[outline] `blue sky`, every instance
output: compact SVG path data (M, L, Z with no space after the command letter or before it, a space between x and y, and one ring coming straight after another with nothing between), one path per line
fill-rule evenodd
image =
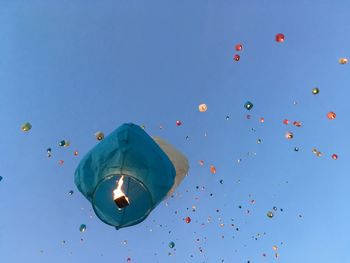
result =
M152 1L36 1L1 0L0 5L0 119L2 128L0 162L2 180L0 184L0 260L6 263L29 262L126 262L129 256L132 262L275 262L273 246L278 246L279 262L348 262L347 244L350 231L348 157L350 153L348 104L350 79L349 65L338 65L339 57L350 57L349 17L350 1L325 1ZM93 133L100 130L107 134L126 121L146 126L149 135L158 135L172 143L188 157L191 166L189 174L173 197L160 204L145 221L136 226L117 231L98 220L87 201L77 190L73 182L74 171L83 155L97 143ZM34 126L27 134L19 128L27 120ZM282 124L284 119L302 122L302 127ZM285 43L277 43L274 36L278 33L285 33ZM72 142L68 148L57 147L63 138ZM208 112L200 113L197 106L202 103L208 104ZM243 106L248 99L255 105L249 113ZM270 220L265 214L276 205L275 217ZM338 114L335 120L328 120L326 116L330 110ZM291 141L283 137L288 130L295 134ZM234 48L237 43L243 43L243 51L236 52ZM311 152L314 147L323 153L318 158ZM312 96L311 89L318 86L321 93ZM82 233L78 230L81 224L87 224L87 231ZM241 59L237 63L231 58L239 52ZM210 174L210 164L217 168L217 174ZM46 150L52 147L52 157L47 159ZM193 218L189 225L183 221L186 216ZM167 246L170 241L176 242L173 250ZM333 153L339 154L338 161L331 158ZM183 124L176 127L175 120L181 120ZM198 160L204 160L204 166L198 165ZM258 122L263 116L265 123ZM72 155L77 149L79 156Z

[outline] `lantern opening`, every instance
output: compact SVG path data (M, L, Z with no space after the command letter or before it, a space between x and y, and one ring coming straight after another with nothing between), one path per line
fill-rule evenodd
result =
M123 176L118 180L117 184L117 188L113 191L113 197L114 201L118 207L118 209L122 209L129 205L129 200L128 198L123 191L122 188L124 181L124 176Z

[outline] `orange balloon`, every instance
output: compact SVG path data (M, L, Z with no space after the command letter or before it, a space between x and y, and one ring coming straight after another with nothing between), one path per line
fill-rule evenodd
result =
M330 112L327 114L327 118L331 120L335 119L336 118L336 114L334 112Z
M213 175L214 174L216 173L216 169L215 166L211 165L210 167L210 171Z
M205 104L200 104L198 107L200 112L204 112L207 111L207 105Z

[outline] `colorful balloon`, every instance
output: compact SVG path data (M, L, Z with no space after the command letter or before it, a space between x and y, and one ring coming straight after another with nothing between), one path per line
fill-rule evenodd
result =
M297 121L295 121L294 120L293 125L297 127L301 127L302 126L301 122Z
M237 44L235 47L236 52L237 51L241 51L243 47L242 44Z
M327 114L327 118L331 120L334 120L336 118L336 114L334 112L330 112Z
M339 60L339 64L342 64L343 65L348 63L348 59L346 58L340 58Z
M32 125L28 122L24 123L21 127L21 129L24 133L25 132L29 131L32 127Z
M198 107L200 112L204 112L207 111L207 105L205 104L200 104Z
M104 138L104 133L101 131L99 131L94 134L96 139L99 141L103 140Z
M214 174L216 173L216 169L215 166L211 165L210 167L210 171L213 175Z
M312 94L316 95L319 94L319 88L315 87L317 88L313 88L312 90Z
M68 147L70 144L70 142L66 140L61 140L63 141L60 141L58 145L61 147Z
M249 101L247 101L244 105L244 106L247 110L251 110L253 107L253 103Z
M292 132L288 132L285 134L285 138L289 140L293 139L294 136Z
M79 228L80 232L82 232L82 233L86 231L86 225L85 224L81 224Z
M283 35L285 34L279 33L275 36L276 42L284 42L285 40L285 36Z

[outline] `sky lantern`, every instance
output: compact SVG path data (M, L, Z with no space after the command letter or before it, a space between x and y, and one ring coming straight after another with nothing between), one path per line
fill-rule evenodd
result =
M188 225L191 221L191 218L190 217L186 217L185 220L185 221Z
M106 224L113 226L117 229L137 224L143 221L164 198L171 195L187 174L189 167L187 158L167 142L157 137L150 137L140 126L133 124L124 124L107 136L83 157L75 172L75 183L80 192L84 195L91 204L97 217Z
M216 167L213 165L211 165L210 168L210 172L213 174L217 173L216 172Z
M24 123L21 127L21 130L24 132L28 132L32 127L32 125L28 122Z
M247 110L251 110L253 107L253 103L249 101L247 101L244 105L244 106Z
M327 118L331 120L334 120L336 118L336 114L334 112L331 112L327 113Z
M276 42L284 42L285 41L285 37L284 34L280 33L279 33L277 34L276 34L275 38Z
M61 147L68 147L70 144L70 142L66 140L62 140L57 144Z
M312 89L312 94L316 95L319 94L319 88L316 87Z
M233 58L235 61L239 61L240 59L240 55L236 54L235 54Z
M94 134L96 139L99 141L103 140L104 138L104 133L101 131L99 131Z
M312 151L317 157L321 157L322 155L322 151L321 153L318 149L314 148L313 147Z
M47 148L46 152L47 150L47 157L50 158L52 154L52 149L51 148Z
M285 137L285 138L289 140L293 139L294 136L292 132L286 132Z
M79 228L80 232L82 232L82 233L86 231L86 225L85 224L81 224Z
M340 58L339 60L339 64L342 64L343 65L348 63L348 59L346 58Z
M198 107L198 108L200 112L204 112L207 111L207 105L205 104L200 104Z
M243 45L241 44L237 44L235 47L236 52L237 51L241 51L243 47Z
M274 215L272 211L268 211L267 213L267 217L272 218L274 217Z
M297 127L301 127L302 125L300 121L295 121L294 120L293 125Z

